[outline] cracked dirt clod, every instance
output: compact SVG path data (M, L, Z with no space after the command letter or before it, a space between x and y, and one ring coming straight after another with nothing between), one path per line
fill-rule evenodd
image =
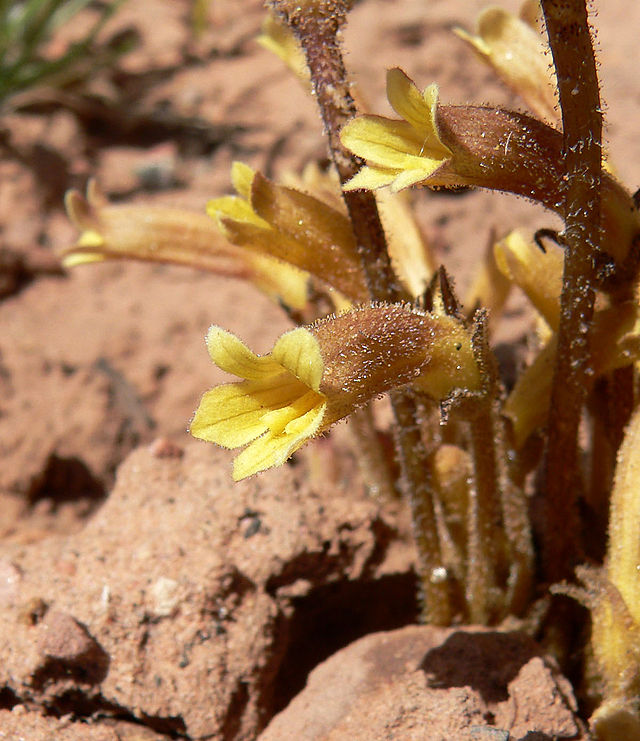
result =
M409 626L396 631L368 635L335 654L311 672L306 687L283 712L276 716L260 736L258 741L342 741L367 741L397 738L403 741L503 741L508 737L514 741L578 740L587 738L576 714L577 708L569 682L560 675L552 661L541 657L539 648L527 637L518 633L505 633L479 628L440 628L432 626Z
M252 739L274 713L303 686L304 673L333 650L368 631L395 627L413 621L416 611L408 530L397 532L399 504L382 505L367 498L357 478L346 480L344 489L315 490L303 477L304 466L282 468L234 486L229 477L229 454L194 441L186 444L182 458L159 458L147 447L136 450L119 469L115 487L104 505L81 533L24 546L4 544L0 555L22 572L18 604L0 606L0 687L6 687L18 705L25 700L56 714L131 716L158 732L183 734L193 739ZM38 622L20 620L21 610L36 596L47 602L48 612ZM323 641L309 642L308 635L323 636Z
M98 724L84 723L76 723L70 718L57 718L43 715L22 705L17 705L11 710L0 710L0 741L16 741L20 738L29 741L166 741L166 737L140 725L119 721L102 721Z
M85 627L81 625L69 614L53 610L48 612L40 623L40 649L45 657L59 660L64 662L78 664L91 661L99 648L94 639L90 636Z
M242 320L244 338L253 343L264 331L259 322L268 320L276 333L291 327L275 306L237 281L223 282L182 268L159 272L156 266L130 264L126 266L107 265L73 272L64 280L44 278L18 296L0 303L0 508L0 538L26 542L78 528L104 497L112 484L115 468L132 448L159 435L153 449L158 457L177 455L189 420L203 391L217 379L202 339L212 320L228 323L241 291L246 291L257 316L253 321Z

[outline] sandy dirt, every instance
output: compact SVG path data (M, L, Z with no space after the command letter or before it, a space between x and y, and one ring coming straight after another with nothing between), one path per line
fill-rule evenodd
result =
M171 738L275 741L279 739L466 739L535 741L586 738L571 687L548 658L519 634L418 628L413 546L403 505L369 498L351 455L345 424L295 457L291 464L236 485L230 479L231 454L192 440L186 428L203 392L224 378L208 359L203 338L212 322L239 334L254 350L264 353L291 323L281 310L246 283L174 267L120 262L62 271L55 253L77 237L62 208L64 192L95 177L111 200L203 209L208 199L231 192L229 166L239 159L275 178L327 157L316 105L279 61L255 43L265 13L259 0L213 0L208 30L195 38L186 0L129 0L104 30L105 38L131 28L140 40L132 51L76 89L38 92L0 120L0 739L134 741ZM383 91L385 68L400 66L423 87L437 80L443 100L523 107L451 32L455 24L472 30L479 0L364 0L356 5L344 35L347 62L362 98L378 113L391 113ZM493 230L558 226L557 219L525 201L491 193L431 194L413 194L418 220L437 254L464 290ZM640 87L635 70L640 4L612 0L595 4L609 156L622 180L635 191L640 163ZM523 343L531 321L514 295L502 339ZM62 46L82 32L82 17L53 41ZM482 666L495 673L483 685Z

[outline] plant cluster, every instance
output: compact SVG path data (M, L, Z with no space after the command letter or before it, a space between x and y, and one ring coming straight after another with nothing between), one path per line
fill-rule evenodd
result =
M387 95L398 119L357 112L338 41L351 4L345 0L271 0L261 42L278 54L317 98L334 167L327 173L311 164L301 176L278 184L238 162L231 172L236 195L211 200L207 215L168 209L109 204L92 183L85 199L78 191L67 194L68 214L83 233L64 258L67 265L123 258L183 264L249 280L284 307L299 326L278 338L271 353L258 357L235 336L214 325L206 342L214 364L240 379L206 392L190 425L193 436L240 451L232 473L237 480L283 463L301 446L347 416L352 419L370 484L380 492L402 491L412 509L425 622L498 624L513 615L530 621L547 589L577 598L592 612L591 645L584 663L593 705L592 730L601 739L640 739L638 696L640 673L640 459L637 362L640 357L640 309L637 297L640 221L634 198L602 160L602 118L595 61L584 0L541 0L547 44L530 1L519 18L495 7L480 14L477 33L457 31L521 98L532 113L442 102L435 84L421 89L399 68L387 73ZM422 239L402 191L409 188L488 188L532 199L564 218L564 231L497 235L464 302L457 297L448 274ZM510 390L502 381L489 337L513 285L523 291L538 317L537 354ZM580 618L569 601L547 601L542 626L560 654L568 652ZM380 449L369 402L389 392L399 474ZM542 511L535 526L531 514L531 490Z

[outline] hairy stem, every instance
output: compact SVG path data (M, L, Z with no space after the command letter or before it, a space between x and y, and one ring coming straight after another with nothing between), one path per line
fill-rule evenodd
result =
M337 36L345 20L350 3L346 0L271 0L270 5L287 22L303 48L310 71L313 88L319 107L328 139L331 155L342 184L350 179L361 167L362 161L344 148L339 137L340 130L356 113ZM414 399L404 391L394 391L391 396L396 424L396 446L402 472L403 483L411 506L418 553L419 567L425 604L423 618L428 622L445 624L450 621L451 613L446 572L442 564L434 513L432 485L428 473L427 454L421 439L418 411ZM374 195L369 190L343 193L351 220L370 294L373 300L393 303L407 299L393 272Z
M271 5L283 17L295 34L303 49L311 74L313 89L319 106L333 161L343 184L355 175L363 163L342 146L339 134L343 126L356 115L355 103L351 94L337 35L346 18L349 3L342 0L308 0L304 2L289 0L272 0ZM407 298L398 283L392 269L385 238L374 195L369 191L343 192L372 297L376 300L391 302Z
M350 417L349 421L353 436L353 444L358 465L366 487L371 496L389 500L397 496L394 484L391 468L388 464L383 445L376 429L373 411L370 403L355 411Z
M497 394L497 365L488 343L486 312L480 311L475 314L474 321L475 326L473 340L474 355L485 379L483 392L478 398L468 398L471 453L473 462L473 484L469 493L469 508L467 516L468 550L468 559L466 593L470 619L474 622L487 624L500 615L499 592L501 585L499 569L505 570L505 559L506 555L501 506L496 440L497 426L494 404Z
M396 422L395 429L397 449L403 477L403 482L411 509L413 529L418 555L418 567L422 600L422 620L427 623L445 625L451 621L452 615L449 581L450 576L444 566L441 554L434 507L434 489L426 450L422 443L420 427L415 404L411 398L401 392L393 392L391 399Z
M589 30L585 0L541 0L558 81L563 127L563 149L565 168L564 219L566 248L557 353L552 386L544 480L545 520L543 539L543 560L547 579L555 581L569 576L579 555L577 497L580 486L578 430L585 400L589 370L590 328L595 298L595 264L600 242L601 168L602 118L595 58Z
M502 541L501 518L494 440L495 432L491 399L483 398L478 401L474 416L470 421L471 450L473 459L474 483L470 491L469 511L467 516L468 540L467 601L471 622L488 625L495 612L498 585L496 579L496 569L505 556L500 546Z
M509 568L508 585L505 603L505 613L519 615L523 615L530 601L533 582L534 568L534 553L527 499L524 489L525 474L522 465L522 461L509 446L508 421L503 417L497 421L497 432L498 464L500 484L502 514Z

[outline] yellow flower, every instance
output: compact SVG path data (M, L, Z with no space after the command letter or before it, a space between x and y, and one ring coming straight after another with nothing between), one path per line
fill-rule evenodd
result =
M311 85L310 74L303 51L291 29L270 11L262 25L262 32L257 39L258 43L264 48L278 56L300 81L306 91L311 92Z
M386 237L388 250L394 272L410 296L415 299L423 295L438 265L436 256L417 223L409 198L410 194L406 192L393 193L388 189L381 189L374 193ZM283 174L283 184L311 194L344 215L347 213L340 187L339 179L335 170L323 171L314 163L308 163L300 177L288 172Z
M433 175L453 154L442 142L438 133L435 120L438 92L437 87L434 83L421 92L402 70L395 68L387 71L387 96L393 108L405 120L396 120L370 115L355 118L342 129L341 138L344 145L358 155L366 159L368 163L346 186L347 190L366 188L374 189L390 184L393 190L399 190L424 181Z
M357 117L347 123L340 134L343 145L368 163L343 187L347 190L368 189L373 190L386 186L395 191L416 185L434 188L478 187L514 193L539 202L551 210L562 214L565 187L561 132L536 118L518 112L484 106L439 105L435 84L421 92L402 70L392 68L387 75L387 95L390 103L403 120L367 115ZM602 180L602 249L621 264L625 262L640 227L640 220L630 194L605 170Z
M215 388L205 393L191 423L190 431L196 437L232 449L247 446L235 459L233 477L238 480L282 463L305 442L382 393L410 383L420 392L437 399L445 399L456 387L477 391L482 383L471 345L472 332L458 320L449 316L436 316L398 305L374 305L353 310L286 333L277 341L270 355L257 356L236 337L217 327L210 328L206 344L216 366L244 380Z
M62 252L63 264L67 267L115 259L131 259L183 265L250 281L269 296L295 309L302 309L306 306L308 274L286 263L265 255L240 248L229 243L205 214L172 208L136 205L110 205L94 181L89 182L86 199L76 190L66 193L65 202L69 218L82 233L76 244Z
M235 162L232 169L232 181L239 196L228 196L209 201L207 211L216 222L230 242L256 254L264 254L286 262L313 275L325 284L335 289L352 301L366 301L369 295L350 221L346 215L316 198L303 192L274 183L242 163Z
M549 48L539 33L527 23L513 14L499 7L490 7L483 10L477 18L477 35L472 35L460 28L453 28L456 34L470 44L482 59L487 62L510 87L523 98L532 111L542 118L556 125L559 120L557 102L557 89L553 67L550 63Z
M597 738L606 741L637 741L640 737L640 708L638 702L640 683L640 535L640 498L638 490L638 475L640 471L640 410L636 409L631 416L618 452L613 487L611 492L607 555L604 567L580 566L575 571L584 588L573 585L555 585L552 591L570 595L585 605L591 611L591 649L602 684L601 688L602 702L590 719L591 728Z
M616 369L630 365L640 357L640 309L634 301L627 301L596 311L593 318L592 335L590 344L591 354L589 363L591 379L595 379ZM512 422L515 446L520 448L532 433L546 424L548 416L555 356L557 348L557 335L553 333L530 366L521 374L505 403L501 413Z
M564 256L562 248L552 243L548 244L545 254L523 230L514 230L494 245L494 254L497 266L503 275L521 288L552 330L557 331L560 319L560 301Z
M211 327L207 337L207 344L212 360L220 368L246 380L217 387L205 393L189 428L193 436L230 448L248 446L234 461L233 479L238 480L270 467L280 465L309 438L318 431L326 409L326 396L318 390L323 368L322 357L316 340L307 330L300 328L287 333L278 340L271 354L263 357L256 356L235 336L217 327Z
M437 86L431 85L421 92L401 69L390 69L387 74L387 96L393 108L402 116L403 120L367 115L357 117L346 124L341 133L342 144L368 163L346 184L345 189L376 189L389 184L394 192L417 184L429 187L453 187L472 186L513 192L543 203L548 207L557 210L561 201L559 195L563 186L562 137L560 132L538 120L520 113L482 106L456 106L439 104Z

